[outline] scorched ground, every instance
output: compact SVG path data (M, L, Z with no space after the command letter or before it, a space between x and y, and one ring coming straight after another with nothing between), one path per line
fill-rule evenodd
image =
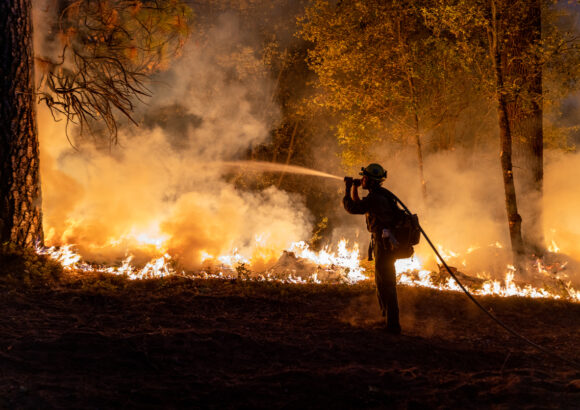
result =
M580 402L580 372L541 354L509 335L485 317L462 294L415 287L400 286L403 336L386 335L377 311L373 284L369 280L352 285L287 284L272 282L170 278L133 281L103 274L65 282L50 286L15 287L13 283L1 285L0 312L0 408L406 408L443 407L466 408L576 408ZM571 359L579 360L580 304L547 299L480 297L506 323L536 341Z

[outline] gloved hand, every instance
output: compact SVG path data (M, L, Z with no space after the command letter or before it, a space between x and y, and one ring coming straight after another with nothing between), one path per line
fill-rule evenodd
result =
M392 250L396 249L399 245L399 243L392 232L388 229L383 229L382 231L382 235L383 243L391 250Z
M357 179L353 179L353 184L356 188L357 187L361 186L362 182L362 179L358 178Z
M351 188L354 182L353 178L351 177L345 177L344 179L346 190L346 191L350 191Z

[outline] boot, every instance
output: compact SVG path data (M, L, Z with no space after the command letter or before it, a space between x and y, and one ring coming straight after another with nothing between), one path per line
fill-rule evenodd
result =
M395 335L400 335L401 333L401 327L399 323L397 322L398 323L389 322L387 319L387 323L386 328L387 333Z

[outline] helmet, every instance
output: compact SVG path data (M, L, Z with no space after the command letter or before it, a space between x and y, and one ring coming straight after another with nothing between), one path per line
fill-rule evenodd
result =
M387 175L387 171L380 165L375 163L371 163L366 167L361 168L359 175L364 175L373 180L378 182L382 182L386 179Z

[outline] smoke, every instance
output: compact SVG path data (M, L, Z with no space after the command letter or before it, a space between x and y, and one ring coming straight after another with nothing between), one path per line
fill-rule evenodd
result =
M132 254L144 260L167 250L188 268L197 268L203 256L229 254L235 249L245 257L264 261L276 259L293 241L308 239L312 226L312 219L301 197L272 188L260 191L242 189L244 175L231 175L218 162L240 159L256 145L266 142L281 117L274 100L274 84L260 58L261 40L252 32L242 29L236 16L224 13L201 37L192 37L179 61L150 85L153 96L135 115L142 127L121 129L120 145L105 149L97 143L78 140L80 151L75 151L66 141L63 122L55 123L45 110L39 111L45 231L48 244L75 243L86 258L99 262L111 262ZM461 255L451 261L463 272L473 274L485 272L500 278L511 260L500 165L497 144L425 154L426 200L422 198L415 148L403 149L386 144L378 148L363 166L371 162L381 163L389 172L385 185L419 215L421 224L435 243ZM574 184L580 171L580 155L547 152L545 168L544 223L548 245L553 239L564 253L580 259L580 218L576 211L580 196ZM360 244L361 253L365 254L368 237L362 217L347 215L341 208L340 195L334 195L337 203L328 208L334 219L327 242L335 244L344 237ZM437 269L433 253L423 239L415 251L427 268ZM530 193L520 186L518 192L525 231ZM36 41L46 55L54 55L56 50L47 39L38 38L38 34L48 27L38 24ZM325 144L319 169L327 169L333 157L332 144ZM484 134L479 140L495 141L496 136ZM462 125L466 130L477 129L466 120Z
M580 153L565 153L557 151L549 151L546 155L545 168L543 205L545 210L544 219L544 230L549 245L553 241L560 248L561 252L580 260L580 215L578 211L580 207L580 191L577 184L580 179Z
M224 15L207 37L191 39L182 56L169 72L155 79L151 87L153 98L136 114L142 125L136 129L127 128L120 131L120 144L107 149L86 139L77 139L79 153L67 144L62 123L53 123L50 115L42 108L39 115L42 158L45 233L48 244L74 243L87 260L110 263L131 254L144 261L153 255L168 251L186 268L198 268L203 257L230 254L234 249L246 258L268 261L295 241L307 239L310 231L310 217L301 197L271 188L257 192L241 189L227 179L227 169L219 166L219 161L239 158L253 146L266 141L279 116L278 108L272 103L273 85L255 50L255 38L241 30L234 16Z
M478 246L484 248L497 242L509 245L509 237L506 227L500 164L497 156L492 151L484 150L475 152L462 148L425 155L424 166L427 189L427 199L423 199L415 149L403 149L386 144L378 148L368 161L382 164L389 174L383 186L390 190L406 204L412 212L418 214L420 223L434 243L445 249L465 254L468 249ZM344 219L345 223L339 230L349 238L362 242L361 247L365 251L369 235L365 232L364 218L346 215ZM433 253L423 238L415 251L427 268L438 270ZM485 261L469 266L478 272L491 270L491 265L495 266L498 261L487 260L487 267ZM503 256L499 266L504 270L509 260Z
M422 196L416 153L414 149L405 150L386 144L378 148L367 161L381 163L388 171L388 177L383 185L397 195L413 212L418 214L421 225L449 263L467 274L498 279L504 279L507 265L512 263L501 168L496 145L492 145L478 149L459 148L425 154L424 167L427 189L426 202ZM562 254L575 259L580 259L580 216L577 210L580 204L580 192L575 184L580 177L580 154L547 150L544 170L543 225L547 245L557 244ZM364 217L346 214L343 210L342 224L333 232L332 241L342 236L360 244L364 256L369 238L365 228ZM524 236L533 210L530 203L535 194L521 183L521 170L515 166L519 211L523 219L523 230ZM420 244L415 247L415 254L427 269L438 270L434 253L422 237ZM576 275L577 264L571 259L566 270L572 280Z

